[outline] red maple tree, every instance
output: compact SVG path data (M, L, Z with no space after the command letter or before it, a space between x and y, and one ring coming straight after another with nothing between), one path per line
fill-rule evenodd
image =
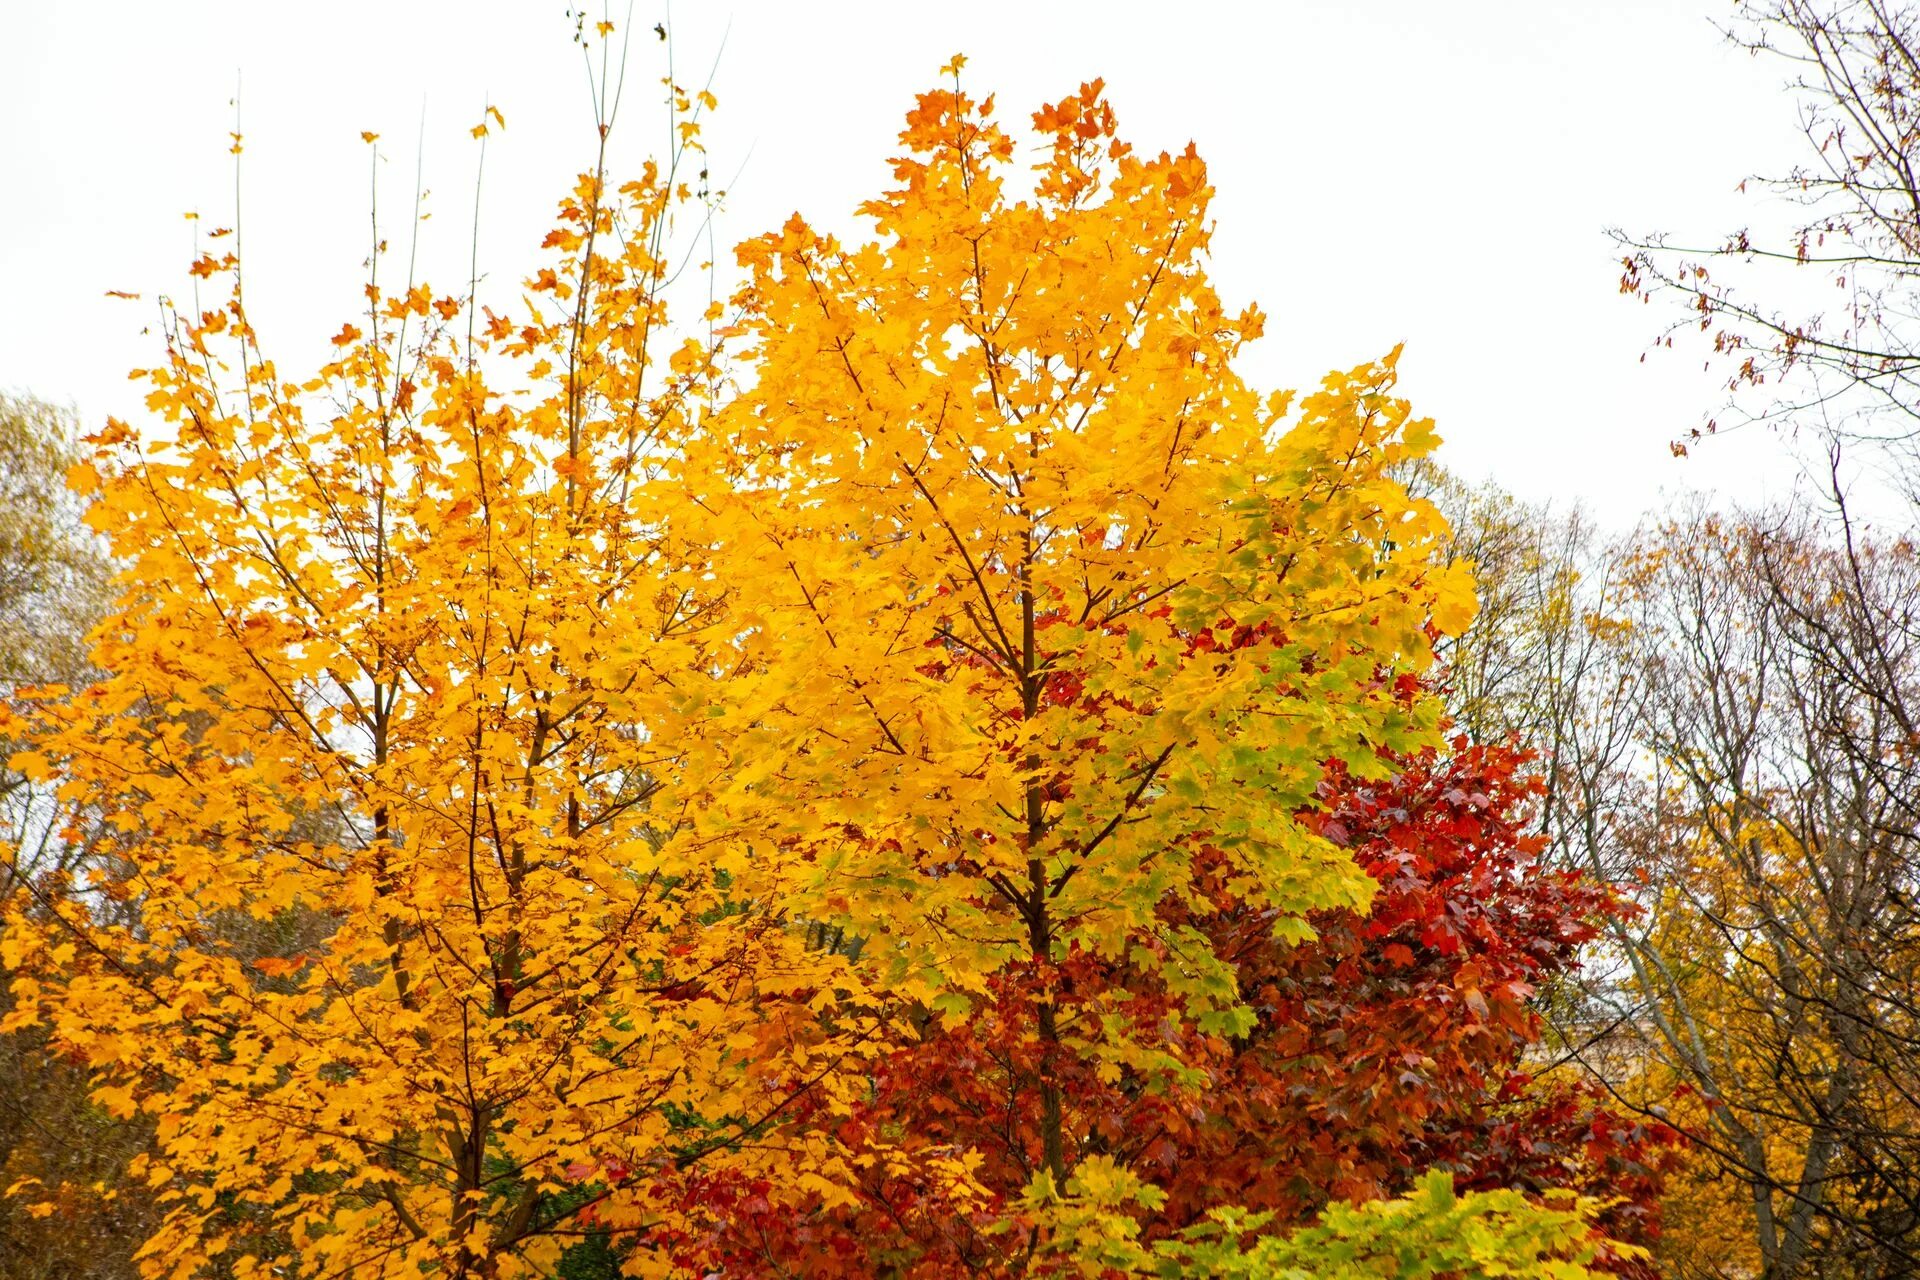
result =
M1042 1161L1038 1122L1042 1053L1026 1010L1042 988L1072 1017L1126 1018L1134 1041L1186 1065L1179 1080L1062 1053L1051 1066L1067 1100L1074 1160L1100 1153L1123 1163L1167 1192L1146 1232L1165 1235L1226 1204L1275 1211L1283 1222L1307 1220L1330 1200L1396 1196L1428 1168L1452 1169L1461 1188L1573 1189L1615 1200L1602 1223L1614 1238L1643 1243L1658 1233L1657 1193L1679 1135L1611 1113L1597 1090L1568 1079L1534 1079L1541 989L1571 969L1608 914L1628 909L1590 879L1540 864L1541 840L1525 828L1542 783L1520 748L1455 741L1451 750L1402 761L1393 778L1373 783L1330 772L1321 827L1379 882L1371 911L1321 913L1311 942L1294 946L1275 939L1271 921L1212 883L1207 911L1167 905L1168 925L1200 928L1234 963L1255 1024L1242 1035L1207 1034L1183 1016L1181 999L1130 965L1079 952L1044 970L1031 965L1003 974L972 1017L951 1025L925 1013L901 1016L865 1107L830 1123L836 1139L854 1151L885 1145L896 1158L871 1163L856 1189L856 1204L796 1216L754 1184L700 1185L720 1225L693 1246L730 1275L947 1277L1017 1273L1028 1243L1013 1205ZM930 1171L933 1157L975 1152L987 1199L959 1205Z

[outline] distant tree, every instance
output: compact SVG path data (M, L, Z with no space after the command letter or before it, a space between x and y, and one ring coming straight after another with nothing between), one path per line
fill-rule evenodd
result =
M1742 1217L1751 1267L1770 1278L1907 1276L1920 1266L1920 1054L1915 1053L1920 991L1920 630L1913 519L1920 506L1920 5L1905 0L1742 0L1725 32L1736 45L1785 62L1807 149L1797 167L1756 181L1794 211L1782 226L1740 229L1712 244L1623 234L1623 291L1676 304L1661 344L1682 345L1691 330L1725 370L1734 422L1767 422L1823 446L1824 515L1767 513L1715 522L1696 513L1613 559L1631 574L1601 613L1617 621L1588 689L1583 780L1591 802L1568 841L1616 870L1640 876L1657 908L1623 946L1649 1047L1700 1102L1687 1105L1705 1163L1738 1197L1710 1191L1717 1239L1728 1216ZM1906 496L1907 510L1876 532L1857 517L1846 462ZM1726 1260L1707 1247L1676 1266L1705 1273Z
M1566 714L1566 698L1583 666L1593 658L1594 635L1584 626L1584 613L1607 563L1595 553L1605 544L1601 530L1584 509L1526 502L1490 483L1471 484L1428 462L1411 482L1444 513L1449 527L1443 555L1473 572L1478 605L1473 624L1459 635L1443 637L1436 648L1441 670L1437 680L1454 727L1475 742L1495 744L1517 741L1536 751L1549 779L1548 808L1556 797L1550 765L1561 757L1556 732Z
M103 541L83 523L83 499L67 487L66 473L81 457L76 420L70 412L33 397L0 393L0 688L73 679L86 670L85 633L105 608L107 568Z
M1707 1104L1697 1139L1747 1193L1754 1252L1769 1280L1804 1276L1892 1277L1920 1268L1920 824L1920 734L1920 560L1908 542L1833 543L1810 521L1787 518L1742 526L1706 521L1670 528L1639 550L1634 562L1636 647L1647 690L1642 743L1654 766L1654 812L1620 833L1660 896L1659 907L1627 953L1660 1059Z
M100 538L84 524L82 500L66 485L66 473L82 456L73 414L27 395L0 395L0 842L12 855L0 861L0 906L25 896L35 878L57 877L88 857L87 844L59 838L50 789L5 764L16 748L7 708L29 693L38 701L64 699L56 687L86 680L85 634L105 609L108 563ZM125 1177L126 1166L148 1144L150 1125L116 1120L90 1101L87 1074L78 1064L52 1051L42 1030L0 1033L0 1190L16 1185L35 1194L0 1198L0 1274L25 1280L55 1280L60 1277L114 1280L136 1276L134 1253L157 1219L158 1210L142 1185ZM0 1018L13 1003L0 983Z
M1590 967L1582 998L1557 1009L1563 1048L1639 1115L1683 1128L1693 1144L1687 1172L1673 1180L1660 1262L1675 1280L1724 1274L1869 1280L1912 1273L1920 1240L1920 1051L1920 913L1920 789L1914 729L1920 670L1920 564L1909 541L1836 541L1808 516L1727 518L1700 512L1591 553L1569 663L1562 668L1551 737L1557 745L1544 831L1557 864L1584 867L1644 909L1607 919L1608 945Z

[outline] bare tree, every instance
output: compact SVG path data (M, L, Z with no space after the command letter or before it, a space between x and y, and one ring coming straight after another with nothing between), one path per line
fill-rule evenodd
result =
M1702 331L1725 366L1735 421L1770 420L1835 439L1893 445L1905 465L1920 457L1920 242L1920 7L1886 0L1742 0L1724 33L1738 46L1785 62L1808 158L1786 174L1751 178L1741 185L1781 197L1793 214L1770 231L1744 227L1715 242L1684 244L1663 235L1613 233L1623 252L1622 290L1651 299L1662 295L1681 305L1662 344L1689 329Z

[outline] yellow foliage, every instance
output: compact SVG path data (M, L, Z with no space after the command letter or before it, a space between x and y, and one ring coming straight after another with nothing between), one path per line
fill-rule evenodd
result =
M908 120L892 191L863 205L875 238L846 246L798 218L738 250L750 277L738 300L753 380L689 446L672 500L689 540L711 549L713 575L729 585L729 646L684 718L710 793L696 821L788 866L793 910L875 941L865 953L890 990L956 1012L987 974L1019 958L1056 959L1075 947L1112 955L1165 930L1156 907L1192 892L1200 847L1223 850L1236 891L1272 910L1281 929L1316 909L1365 905L1373 882L1297 817L1336 758L1361 777L1383 772L1381 754L1433 742L1437 707L1394 683L1430 664L1431 631L1461 628L1473 612L1470 578L1435 562L1444 523L1388 470L1434 440L1392 391L1396 356L1330 378L1297 406L1255 393L1232 368L1259 315L1224 308L1205 275L1210 185L1195 151L1143 159L1121 140L1097 82L1034 115L1043 143L1027 199L1015 197L1014 138L960 89L924 93ZM1165 937L1174 980L1200 1016L1231 1021L1235 997L1229 969L1188 938Z

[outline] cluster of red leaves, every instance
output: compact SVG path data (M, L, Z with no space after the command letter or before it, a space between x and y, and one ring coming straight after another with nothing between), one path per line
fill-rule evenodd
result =
M1315 941L1295 947L1274 940L1270 915L1235 901L1217 884L1213 912L1190 915L1170 907L1168 924L1201 928L1237 966L1242 991L1258 1020L1239 1038L1202 1033L1147 968L1076 953L1049 970L1010 969L973 1017L948 1027L931 1018L903 1020L865 1106L836 1124L836 1138L853 1150L885 1146L896 1154L864 1168L853 1205L798 1215L753 1187L704 1188L721 1227L704 1242L707 1263L730 1275L947 1277L1015 1272L1026 1238L1010 1207L1041 1162L1038 1122L1041 1049L1031 1030L1030 1002L1042 982L1052 989L1065 1022L1102 1015L1126 1020L1132 1041L1191 1068L1183 1084L1140 1070L1101 1073L1088 1057L1064 1051L1052 1067L1067 1100L1073 1159L1101 1153L1128 1165L1168 1194L1147 1231L1163 1235L1227 1204L1274 1211L1285 1221L1305 1220L1331 1200L1399 1195L1427 1168L1450 1168L1463 1188L1567 1188L1619 1200L1604 1223L1614 1237L1643 1243L1657 1234L1657 1191L1679 1135L1609 1113L1598 1095L1570 1082L1534 1081L1524 1068L1541 1029L1535 992L1571 968L1617 902L1590 880L1538 864L1540 841L1523 828L1540 783L1520 750L1456 742L1452 751L1416 759L1385 783L1332 777L1321 831L1346 846L1380 884L1371 912L1317 915ZM975 1153L986 1198L958 1203L939 1173L938 1158Z

